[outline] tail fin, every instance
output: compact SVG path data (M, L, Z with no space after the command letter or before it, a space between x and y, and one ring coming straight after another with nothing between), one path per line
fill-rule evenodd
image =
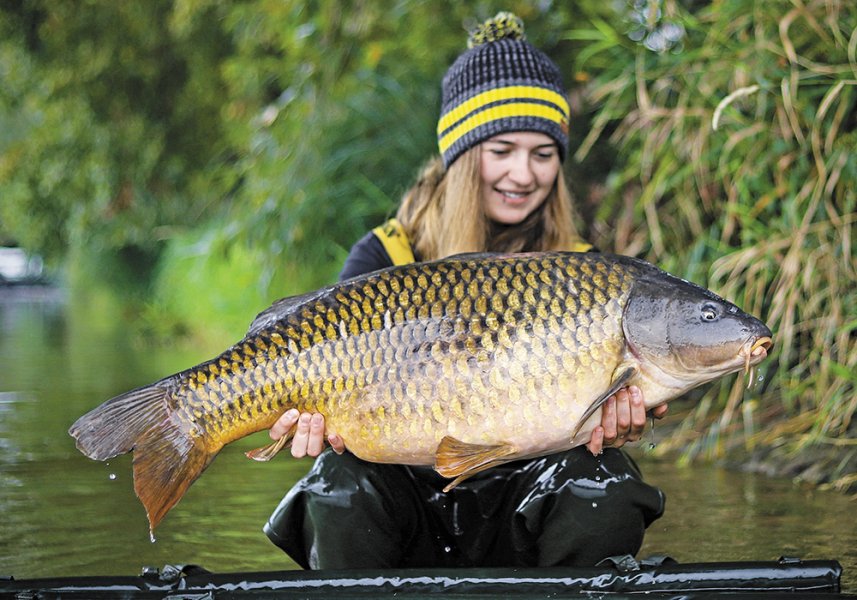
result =
M208 450L200 437L191 435L190 428L179 420L170 407L168 389L156 384L125 393L109 400L78 419L69 430L69 434L76 439L76 447L89 458L102 461L133 450L134 491L146 509L151 532L165 515L180 499L213 459L217 452Z

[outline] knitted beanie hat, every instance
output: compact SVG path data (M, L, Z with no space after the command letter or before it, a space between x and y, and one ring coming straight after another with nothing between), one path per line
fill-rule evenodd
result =
M459 56L447 72L442 83L442 108L437 130L439 149L446 168L464 152L494 135L514 131L532 131L544 133L557 142L561 159L565 157L568 143L569 107L558 67L543 53L525 41L522 21L512 13L500 12L471 33L468 42L469 49Z

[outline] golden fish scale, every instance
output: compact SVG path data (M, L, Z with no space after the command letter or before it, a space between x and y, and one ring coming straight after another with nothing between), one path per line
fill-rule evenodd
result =
M596 254L419 263L399 270L384 271L330 289L260 333L244 340L214 359L188 372L175 396L179 414L200 434L203 429L214 444L223 444L269 426L288 407L323 413L329 432L339 432L352 452L368 460L431 464L438 441L447 434L470 443L496 443L500 440L526 447L555 443L558 432L566 436L587 405L597 396L622 356L621 315L633 275L628 269L603 260Z

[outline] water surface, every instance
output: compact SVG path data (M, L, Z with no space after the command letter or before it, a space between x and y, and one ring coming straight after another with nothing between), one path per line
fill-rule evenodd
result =
M282 455L270 463L256 463L243 457L244 450L268 443L264 433L255 435L226 448L159 526L154 543L150 541L145 513L132 488L130 456L123 456L106 463L92 462L77 451L66 430L76 418L105 399L205 360L223 348L148 346L128 335L121 312L88 310L85 317L69 309L58 295L41 291L0 290L0 575L12 575L17 579L63 576L139 574L142 567L195 563L213 571L254 571L298 568L261 533L261 527L286 490L311 464ZM651 526L639 557L665 553L684 563L738 560L774 560L783 555L812 559L837 559L843 564L845 591L857 592L857 532L853 502L840 494L815 490L786 481L703 466L685 468L648 458L642 447L633 450L649 480L666 490L667 514Z

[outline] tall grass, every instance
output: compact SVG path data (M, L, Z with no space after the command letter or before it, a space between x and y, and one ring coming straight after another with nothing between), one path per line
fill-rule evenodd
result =
M765 320L775 333L775 352L763 366L765 382L758 400L747 395L743 380L712 386L687 418L680 434L661 444L664 450L682 448L688 456L720 456L734 444L779 446L788 453L814 445L857 445L857 426L852 418L857 404L857 260L853 241L857 219L857 5L846 0L780 1L750 3L719 1L692 15L673 2L664 2L657 13L643 9L643 37L670 27L686 34L669 48L651 49L629 40L623 27L600 22L569 37L591 40L598 49L578 62L580 77L589 80L583 102L592 107L591 128L575 157L584 169L600 147L608 146L625 159L610 172L607 186L589 186L584 199L594 216L591 227L597 246L640 255L706 285ZM846 472L839 482L854 483Z

